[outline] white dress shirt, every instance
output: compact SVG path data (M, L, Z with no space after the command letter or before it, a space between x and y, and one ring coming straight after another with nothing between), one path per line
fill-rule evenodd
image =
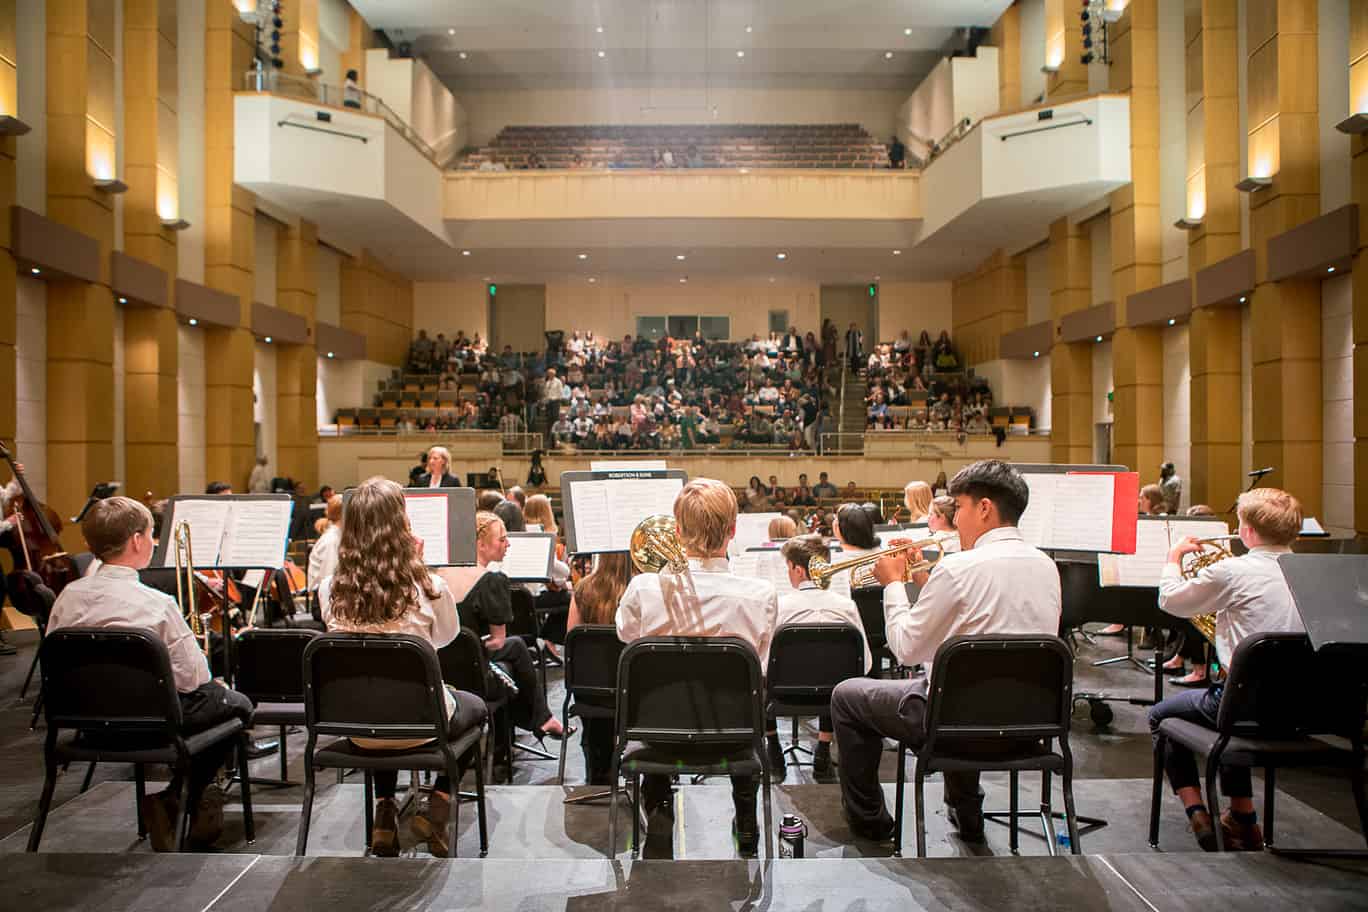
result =
M778 615L778 598L773 584L766 580L733 575L725 558L689 558L690 573L698 599L698 612L668 605L662 591L661 574L642 573L631 580L619 603L616 620L619 639L627 644L644 637L663 636L735 636L750 643L758 655L762 672L767 667L768 655Z
M103 564L95 574L68 583L54 602L47 628L48 632L67 627L131 627L149 630L167 645L175 687L180 693L190 693L211 680L208 662L180 611L175 598L144 585L139 580L138 571L126 566Z
M1258 546L1241 556L1221 561L1202 570L1191 580L1182 579L1179 565L1169 562L1163 569L1159 585L1159 608L1173 616L1188 618L1216 612L1216 650L1221 665L1228 669L1235 647L1245 638L1258 632L1301 632L1305 629L1277 560L1278 555L1291 552L1289 547Z
M1061 610L1060 578L1054 562L1042 551L1026 543L1017 527L999 527L979 536L972 549L946 554L934 567L915 604L910 604L905 584L898 580L884 589L885 630L890 650L903 665L929 664L941 644L952 636L982 634L1057 634Z
M859 631L864 651L864 669L867 673L872 666L872 656L865 638L863 624L858 609L853 600L838 593L822 589L810 581L803 581L796 590L779 598L778 624L833 623L847 623Z
M307 583L310 590L317 590L321 582L335 573L337 569L341 530L340 525L335 523L328 526L310 550L308 565Z

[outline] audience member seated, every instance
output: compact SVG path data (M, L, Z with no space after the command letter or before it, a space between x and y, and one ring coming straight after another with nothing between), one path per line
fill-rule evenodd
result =
M418 635L439 649L454 640L460 627L455 600L442 578L430 572L422 557L422 544L409 529L402 488L393 481L375 476L351 492L338 553L337 572L321 582L318 599L329 631ZM395 857L400 853L396 771L373 771L376 804L370 851L380 857ZM451 855L447 837L453 783L444 773L436 778L428 803L416 812L412 829L437 858ZM448 688L444 694L451 738L459 737L486 717L486 707L478 696ZM358 748L381 751L415 747L414 742L354 738ZM471 758L461 757L463 769Z

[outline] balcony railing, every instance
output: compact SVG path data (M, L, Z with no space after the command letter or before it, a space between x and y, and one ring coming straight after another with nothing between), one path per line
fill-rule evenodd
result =
M420 137L417 132L380 98L359 88L328 84L311 78L292 75L276 70L251 70L244 74L244 90L255 92L263 92L311 101L330 106L352 109L368 114L380 116L436 165L444 166L433 147Z

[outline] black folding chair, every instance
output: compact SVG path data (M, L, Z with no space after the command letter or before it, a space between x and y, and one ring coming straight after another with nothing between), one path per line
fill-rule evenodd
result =
M1051 809L1050 776L1053 771L1062 775L1066 822L1073 854L1082 854L1072 789L1073 762L1068 739L1072 712L1072 656L1065 641L1053 635L980 635L950 637L939 648L933 663L926 712L926 737L916 755L914 795L917 856L925 858L924 778L930 772L1008 770L1010 774L1010 811L985 813L983 818L998 821L1006 817L1012 853L1018 849L1018 817L1029 815L1018 811L1018 774L1022 771L1041 771L1042 793L1038 815L1050 855L1055 855L1054 814ZM905 775L906 742L899 744L896 800L894 856L901 856ZM1060 751L1056 752L1049 745L1057 738Z
M122 762L134 765L139 838L147 836L140 808L145 794L145 764L168 764L179 776L181 784L175 838L178 851L185 848L192 808L189 801L191 758L226 739L236 740L238 766L247 768L247 740L242 722L235 718L198 733L183 736L181 707L166 645L145 629L116 627L102 628L77 627L55 630L44 639L41 664L47 734L44 747L45 781L27 850L37 852L51 804L60 765L72 762ZM240 782L245 835L250 844L255 838L249 783L245 777ZM76 731L70 738L60 739L62 729Z
M303 654L308 642L320 635L313 630L285 628L281 629L249 629L239 637L235 654L237 664L235 689L249 698L255 706L253 725L274 725L279 727L279 751L280 779L276 780L254 778L252 783L277 787L288 787L299 784L288 780L287 734L289 726L302 726L306 724L306 714L304 705Z
M523 585L513 585L510 592L513 619L506 627L506 637L519 636L526 643L535 663L543 693L546 693L546 656L541 646L540 635L540 618L535 608L535 600L530 591ZM514 741L515 747L541 759L554 759L553 755L541 749Z
M439 664L443 681L456 689L476 694L484 700L489 714L489 749L490 775L492 780L493 760L499 746L507 748L511 776L513 733L505 696L494 697L489 691L485 669L489 662L484 646L475 631L463 627L456 638L437 652Z
M900 664L888 646L886 634L883 600L883 590L878 588L853 589L851 594L859 612L865 636L873 661L869 676L877 678L883 675L884 662L887 661L891 672Z
M773 858L770 782L770 771L764 741L763 685L758 657L750 644L736 637L650 637L635 641L624 649L619 660L616 711L617 722L610 791L609 857L616 853L617 791L624 771L632 777L633 857L638 853L640 842L640 781L643 774L761 775L766 855ZM709 746L707 753L672 751L673 745ZM641 742L645 745L627 752L629 742Z
M460 758L470 751L474 760L481 857L488 851L483 769L480 747L483 725L476 725L450 739L444 686L436 653L427 641L412 635L335 633L312 638L303 652L303 670L308 736L304 759L305 787L296 855L305 855L315 788L315 768L361 769L364 773L366 846L369 851L373 820L373 771L429 770L446 773L455 790L461 780ZM427 739L417 747L394 750L374 750L357 747L350 739L359 737L401 740ZM459 802L453 802L448 843L455 856L459 824ZM339 738L319 748L317 741L320 734Z
M1365 795L1363 727L1368 694L1361 647L1326 647L1315 653L1305 633L1262 633L1248 636L1236 647L1221 698L1216 728L1174 718L1161 721L1154 749L1154 772L1149 833L1150 846L1157 848L1165 753L1171 741L1205 757L1204 775L1207 801L1213 819L1220 820L1217 772L1223 766L1263 767L1264 774L1264 842L1273 848L1276 772L1279 767L1316 766L1347 767L1362 833L1368 841L1368 799ZM1313 735L1337 735L1349 741L1348 751ZM1225 851L1222 827L1215 826L1218 850ZM1304 854L1336 854L1305 849Z
M810 623L806 624L784 624L776 629L769 653L766 679L767 699L766 716L772 718L787 716L792 718L791 745L784 750L785 755L803 753L812 756L812 751L800 745L798 739L798 718L830 713L831 692L843 680L864 675L864 641L860 631L847 623ZM811 764L794 759L797 766Z
M577 716L583 719L613 719L615 710L617 689L617 675L620 658L625 646L618 637L613 625L580 625L567 632L565 644L565 694L561 719L567 728L571 717ZM609 796L608 792L595 792L564 799L565 804L580 803ZM563 743L558 767L557 784L564 785L566 751ZM586 729L580 737L588 737Z

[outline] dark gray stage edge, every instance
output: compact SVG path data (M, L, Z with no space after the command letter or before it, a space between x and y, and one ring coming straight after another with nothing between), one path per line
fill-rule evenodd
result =
M425 909L538 910L693 909L947 910L1046 909L1188 912L1193 908L1335 910L1368 908L1368 861L1319 865L1266 856L1140 855L975 860L806 860L773 862L672 862L544 861L540 862L400 859L386 861L332 858L97 855L15 856L6 866L7 906L31 912L62 909L153 910L211 909L218 912L324 908L337 911Z

